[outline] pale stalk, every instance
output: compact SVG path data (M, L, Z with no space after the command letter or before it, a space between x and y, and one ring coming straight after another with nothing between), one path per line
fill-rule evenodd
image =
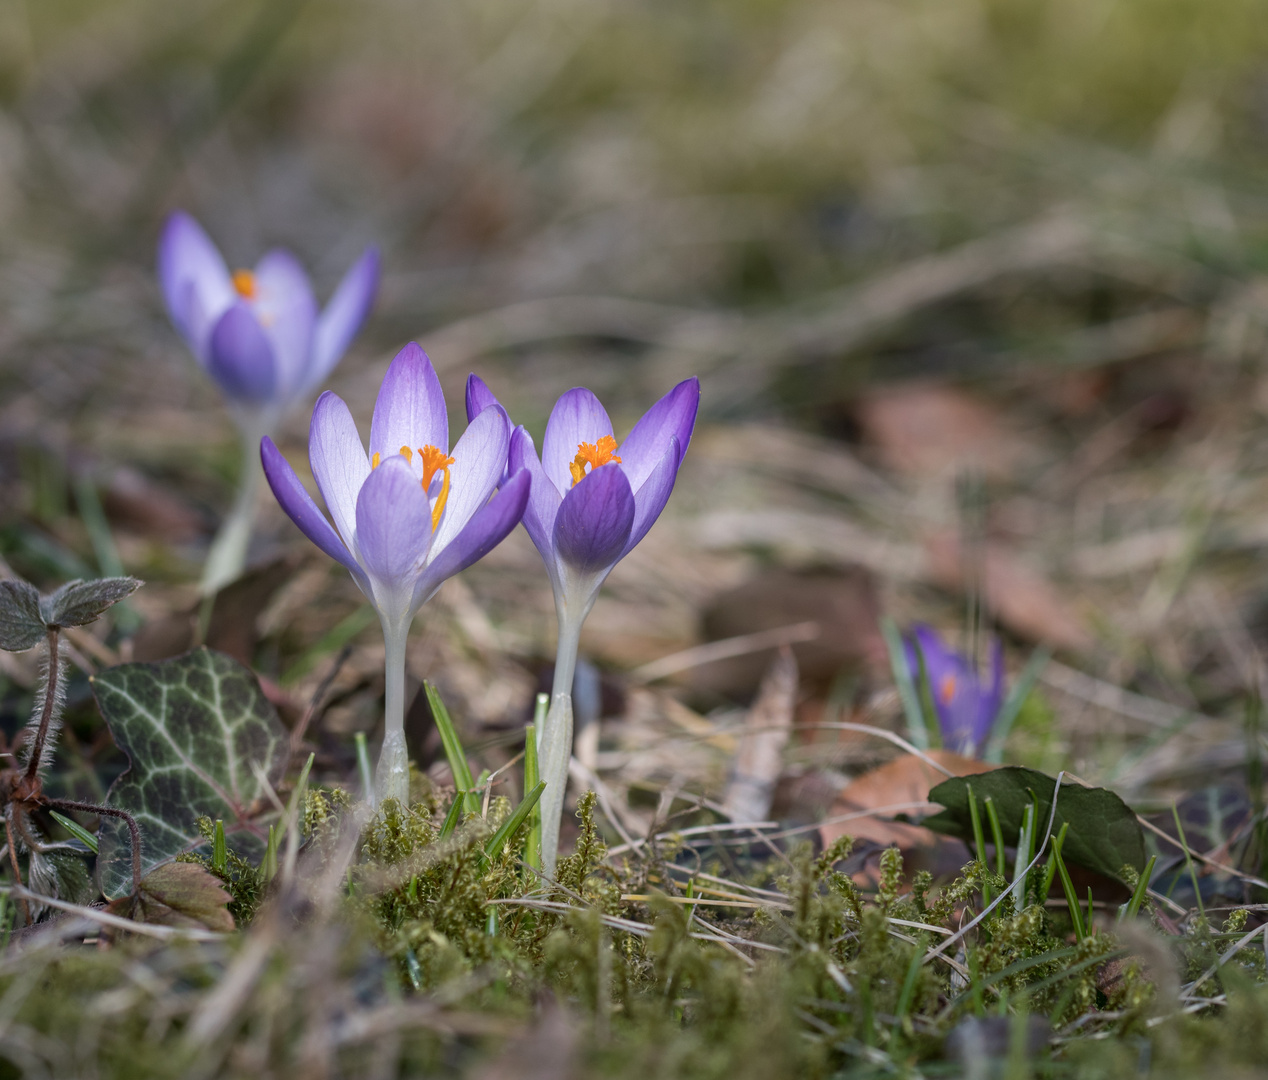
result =
M234 505L222 523L209 549L200 586L202 596L211 597L240 576L244 570L256 512L256 498L262 473L259 461L259 444L270 425L258 423L240 422L243 447L243 465Z
M409 803L409 764L404 730L405 696L405 663L409 621L401 625L394 625L383 619L383 628L385 647L385 734L375 775L375 806L381 806L386 799L395 798L405 805Z
M537 732L540 778L546 785L540 801L542 840L541 856L543 873L550 879L554 876L558 856L559 836L573 740L573 716L571 692L577 659L581 629L597 595L599 583L589 583L589 588L568 588L568 596L556 603L559 635L550 707L544 722Z

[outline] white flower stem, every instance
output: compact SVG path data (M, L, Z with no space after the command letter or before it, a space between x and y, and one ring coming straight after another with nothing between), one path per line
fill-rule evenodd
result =
M409 801L409 764L404 731L406 646L409 629L408 620L402 625L392 625L385 619L383 623L385 646L385 733L375 776L375 804L379 806L388 798L394 798L407 805Z
M257 494L262 471L259 461L259 444L261 436L254 427L249 430L244 427L242 431L243 453L244 460L234 505L222 523L209 549L200 586L202 597L212 597L242 574L245 564L256 512Z
M537 733L540 776L546 785L540 801L542 829L541 863L544 874L552 879L557 865L560 826L567 784L573 737L573 716L571 694L582 625L589 608L588 603L579 614L569 615L566 604L559 604L556 609L559 616L559 636L550 707L544 722Z

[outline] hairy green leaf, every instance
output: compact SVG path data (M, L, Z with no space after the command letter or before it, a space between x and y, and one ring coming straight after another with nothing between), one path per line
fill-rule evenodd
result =
M40 599L38 591L24 580L14 578L0 581L0 649L16 652L31 648L43 639L47 631L40 612Z
M203 648L160 663L133 663L110 668L92 679L98 703L117 745L128 755L132 766L112 786L106 803L134 814L142 832L143 869L147 871L205 843L196 825L199 816L223 820L228 846L253 861L262 853L267 830L252 820L263 805L264 788L250 762L257 762L272 784L277 782L287 762L287 735L252 672L228 656ZM113 819L103 819L99 840L102 892L114 898L131 890L130 852L125 825Z
M1067 821L1070 826L1061 855L1065 860L1112 879L1121 880L1124 865L1140 871L1145 867L1146 853L1142 831L1133 811L1111 790L1063 783L1059 793L1053 827L1054 836ZM966 778L950 778L930 790L929 799L946 807L944 811L922 820L923 826L972 842L972 813L969 797L969 785L980 802L992 798L1005 837L1019 834L1026 806L1037 804L1037 826L1042 831L1048 822L1056 779L1034 770L1018 767L1007 767ZM1040 831L1035 849L1044 836Z
M140 586L141 582L131 577L113 577L88 581L77 580L68 582L51 595L39 601L39 610L44 621L48 626L68 627L81 626L95 621L99 615L112 605L126 598Z

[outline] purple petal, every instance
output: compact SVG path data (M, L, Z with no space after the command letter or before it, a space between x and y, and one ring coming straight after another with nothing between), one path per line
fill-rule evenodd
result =
M569 467L576 457L580 443L596 444L599 438L613 435L612 424L605 410L593 393L583 388L574 388L562 395L555 404L545 430L541 460L545 472L561 495L566 495L573 485Z
M306 536L324 552L345 566L364 588L366 581L365 574L322 513L289 464L270 438L264 437L261 443L261 461L266 478L281 507Z
M974 731L975 747L979 750L986 745L1003 703L1004 695L1004 659L1002 642L997 638L992 643L990 660L991 670L989 688L984 686L980 696L978 721Z
M473 373L469 377L466 385L465 402L468 422L470 422L486 408L500 404L483 380Z
M200 353L199 340L190 322L189 299L191 295L197 296L207 321L216 317L235 300L235 295L228 269L218 249L198 223L187 213L178 210L168 218L160 238L158 253L158 272L167 307L173 322L194 350Z
M411 592L432 539L430 504L410 466L399 455L388 458L372 471L361 487L356 506L356 534L361 561L371 578L392 591L407 586Z
M561 503L561 497L554 485L547 477L537 456L532 438L522 425L513 432L510 446L508 468L511 474L523 469L531 477L531 491L522 522L553 578L555 561L554 542L554 527Z
M212 327L208 348L208 370L229 397L237 400L254 404L267 402L274 397L278 388L277 364L272 345L246 302L235 302Z
M496 407L504 418L508 445L508 449L513 426L505 411L484 382L476 374L471 374L467 382L465 400L468 422L472 421L487 408ZM504 482L510 472L509 461L504 466L501 479Z
M693 377L680 383L651 407L635 425L617 451L633 489L637 492L658 464L664 453L671 437L676 437L680 449L679 458L685 455L691 439L698 410L700 394L698 378Z
M619 466L607 465L595 469L570 490L563 500L554 524L554 547L560 558L572 568L582 573L594 573L608 568L620 558L630 534L635 515L635 502L628 480Z
M529 498L531 480L526 470L514 472L493 498L478 510L455 539L444 547L430 563L415 589L413 603L415 609L428 599L445 580L469 566L489 552L509 534L520 520Z
M671 435L668 448L640 487L634 491L635 515L629 538L621 555L622 559L644 537L663 510L673 489L680 463L679 447L676 436ZM622 470L628 473L622 463Z
M323 381L340 359L372 308L379 282L381 261L378 250L373 247L367 249L345 275L318 319L315 335L312 366L310 380L304 389L309 389Z
M438 552L461 532L476 511L486 504L505 474L509 444L509 422L501 406L495 406L481 412L468 427L453 449L454 464L450 468L450 492L432 544L433 550Z
M279 391L286 396L296 394L305 383L310 360L317 309L316 303L307 274L297 259L287 251L275 250L265 255L255 267L255 295L250 303L260 323L273 346L278 362Z
M309 441L310 464L316 482L336 527L348 548L355 554L358 550L356 542L356 511L358 495L370 471L370 465L353 418L345 402L328 390L320 396L315 406L310 426Z
M448 453L448 421L443 393L431 362L418 344L410 343L399 352L390 365L378 395L372 419L370 442L371 455L378 453L383 458L399 454L403 445L417 451L429 445Z

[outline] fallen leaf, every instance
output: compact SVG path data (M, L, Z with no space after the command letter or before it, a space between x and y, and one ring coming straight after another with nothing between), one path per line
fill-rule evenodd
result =
M910 382L879 388L868 393L856 404L856 417L865 439L875 446L885 464L896 471L917 476L939 476L971 466L992 477L1007 477L1035 458L1036 447L1011 428L990 404L952 385L930 382Z
M142 879L139 896L122 898L114 904L129 907L131 917L138 921L177 927L201 926L214 931L228 932L234 930L234 920L226 907L233 898L217 878L197 863L171 862L157 867Z
M930 790L946 779L946 775L917 755L906 754L857 778L840 792L826 820L820 825L820 835L825 846L844 835L906 850L936 844L938 839L931 831L918 825L892 820L896 814L919 815L934 809L928 798ZM931 749L925 755L957 776L973 775L994 769L994 765L940 749Z
M874 575L860 567L847 567L839 571L795 572L775 569L713 598L703 614L703 626L707 641L730 639L809 622L817 623L820 631L814 640L797 642L792 647L803 684L825 689L844 667L863 667L882 672L888 667L887 653L878 628L879 604ZM768 648L755 653L707 663L692 671L692 685L742 699L753 691L775 648Z
M1094 645L1091 634L1056 586L1021 561L1016 554L999 544L987 542L982 559L986 608L1006 627L1020 636L1074 652L1086 652ZM943 533L929 538L926 543L931 578L942 587L958 591L965 588L965 563L960 542L954 535Z
M758 695L746 717L746 731L740 738L733 769L724 798L724 810L733 822L756 822L765 820L770 809L776 783L783 769L783 751L788 742L791 731L798 687L797 666L790 648L782 648L763 678Z

